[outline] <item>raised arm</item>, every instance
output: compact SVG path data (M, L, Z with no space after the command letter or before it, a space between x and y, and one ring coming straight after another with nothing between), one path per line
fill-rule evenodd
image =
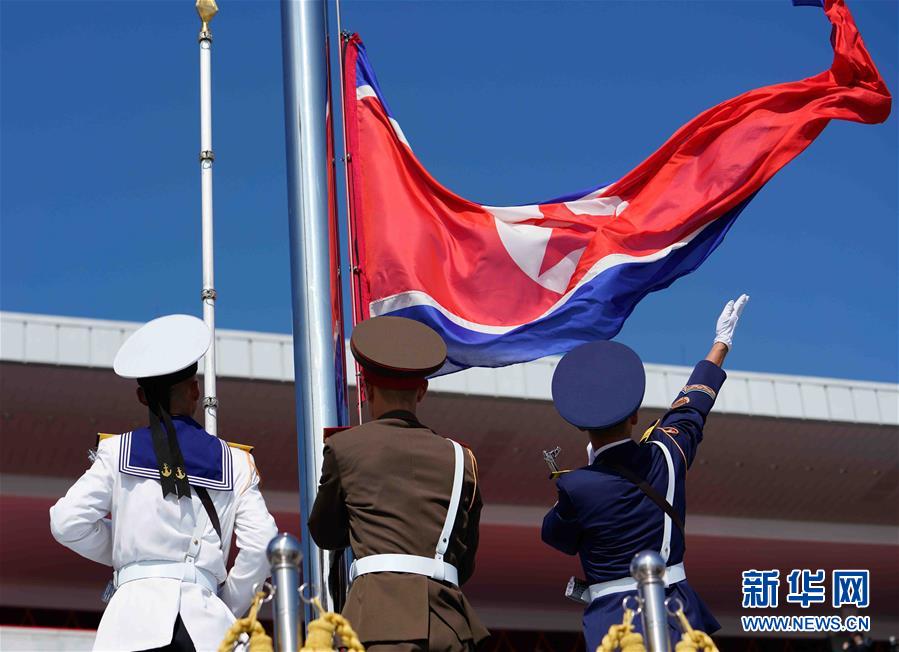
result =
M715 342L706 357L705 360L719 367L723 367L723 363L729 351L728 346L720 342Z
M672 457L676 465L681 459L687 468L692 464L699 444L702 440L705 421L727 376L721 367L727 354L732 346L734 331L749 298L746 294L728 302L717 321L715 339L708 355L696 365L687 383L681 390L667 413L647 432L647 436L660 441L672 451Z

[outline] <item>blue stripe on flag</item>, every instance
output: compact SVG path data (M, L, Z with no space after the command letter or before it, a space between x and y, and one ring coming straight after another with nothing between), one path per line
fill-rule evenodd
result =
M370 65L364 45L360 42L357 47L358 52L356 63L356 87L367 85L371 87L375 92L388 117L394 117L387 104L373 69Z
M547 316L500 335L472 331L451 321L435 308L428 306L416 306L400 309L387 314L412 318L427 324L441 334L448 346L448 360L437 376L474 366L495 367L522 362L565 352L584 342L614 338L638 302L650 292L666 288L678 278L693 271L715 250L753 196L709 225L687 245L654 262L622 264L605 271L578 289L565 304Z

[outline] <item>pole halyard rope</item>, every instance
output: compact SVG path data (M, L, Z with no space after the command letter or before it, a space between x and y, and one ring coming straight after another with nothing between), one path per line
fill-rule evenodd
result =
M349 34L344 33L342 27L340 0L335 0L335 8L340 46L338 52L338 63L340 98L340 111L342 131L342 155L344 171L344 188L348 241L348 249L350 268L350 291L352 311L352 326L356 325L359 306L358 302L359 298L356 293L357 279L359 272L357 264L355 233L350 215L351 207L351 199L349 187L351 161L347 151L347 131L345 105L344 70L344 50ZM354 361L354 365L356 381L356 407L358 422L362 423L362 382L360 365Z

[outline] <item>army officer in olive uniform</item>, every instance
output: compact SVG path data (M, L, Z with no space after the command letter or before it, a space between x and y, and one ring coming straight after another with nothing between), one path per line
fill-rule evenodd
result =
M332 435L326 442L320 487L309 521L309 530L319 547L334 550L351 546L356 559L350 571L351 586L344 612L368 650L453 652L470 650L488 634L460 589L474 571L481 506L475 459L471 451L429 429L418 420L415 410L427 391L427 376L440 369L446 358L446 346L437 333L421 323L398 317L378 317L358 324L351 338L351 350L363 369L364 388L373 421Z

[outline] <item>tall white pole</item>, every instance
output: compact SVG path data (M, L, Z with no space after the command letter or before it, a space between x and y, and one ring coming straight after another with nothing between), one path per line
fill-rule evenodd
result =
M326 6L324 0L281 0L283 69L284 84L288 199L289 241L290 246L297 430L304 582L321 592L326 609L332 604L327 592L326 573L331 559L312 542L307 523L317 490L322 461L324 428L339 425L335 380L335 353L333 344L330 287L327 132L327 97ZM313 614L307 606L307 622Z
M218 11L215 0L197 0L196 7L202 21L202 26L198 37L200 49L200 106L201 144L200 148L202 235L202 263L203 281L202 296L204 321L213 334L212 342L204 358L204 402L205 430L213 435L217 435L217 410L215 340L215 310L216 292L214 284L213 209L213 192L212 180L214 156L212 146L211 56L212 35L208 24Z

